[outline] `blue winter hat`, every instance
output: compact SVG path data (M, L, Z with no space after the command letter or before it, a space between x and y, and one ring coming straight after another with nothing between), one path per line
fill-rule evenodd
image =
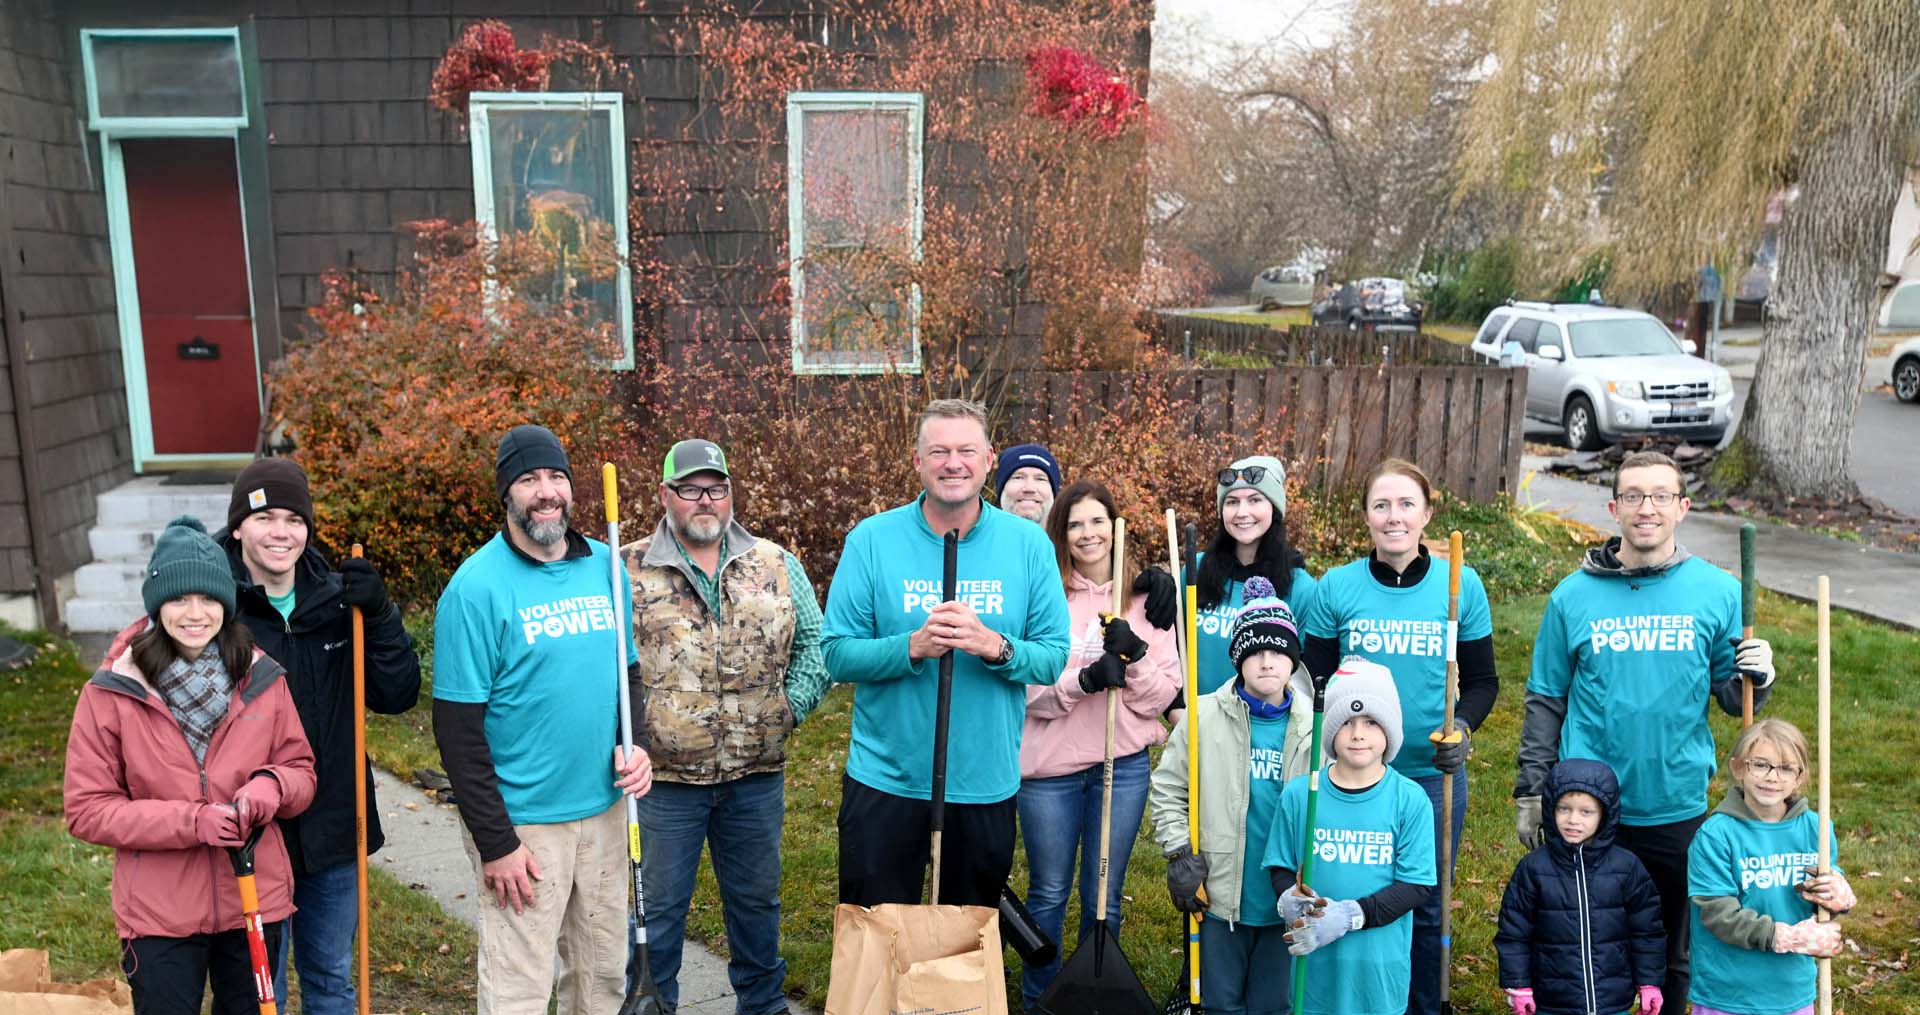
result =
M1047 474L1053 493L1057 495L1061 485L1061 473L1057 461L1048 449L1038 444L1019 444L1000 452L995 479L995 491L1002 491L1011 475L1020 468L1029 467L1039 468Z

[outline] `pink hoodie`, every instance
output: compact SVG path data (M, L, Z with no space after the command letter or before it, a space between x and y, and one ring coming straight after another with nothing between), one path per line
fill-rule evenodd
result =
M1053 685L1029 685L1021 745L1021 777L1042 778L1071 774L1100 763L1104 757L1106 708L1105 694L1087 696L1078 684L1079 671L1102 656L1100 615L1111 608L1111 584L1095 584L1073 571L1066 586L1072 639L1066 669ZM1145 658L1131 665L1116 717L1115 758L1123 757L1165 741L1167 732L1158 718L1182 688L1173 631L1156 629L1146 620L1144 597L1133 597L1124 618L1135 633L1150 645Z

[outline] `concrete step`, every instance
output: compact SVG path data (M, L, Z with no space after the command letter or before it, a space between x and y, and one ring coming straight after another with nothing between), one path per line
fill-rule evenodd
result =
M180 515L192 515L199 518L211 532L223 526L230 493L229 487L213 485L168 486L157 477L138 477L132 481L98 496L96 524L105 527L125 527L159 529Z
M144 607L137 594L131 600L100 599L78 596L68 601L65 608L65 620L70 631L85 633L115 633L145 614Z
M75 595L89 599L122 601L140 598L140 589L145 576L144 561L122 560L100 560L81 566L75 573Z
M152 554L158 530L141 527L104 527L96 525L88 531L89 548L95 561L123 561L143 565Z

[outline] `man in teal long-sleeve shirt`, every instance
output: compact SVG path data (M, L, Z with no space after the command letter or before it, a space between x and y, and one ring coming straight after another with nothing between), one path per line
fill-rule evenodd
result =
M1057 680L1068 658L1069 616L1055 554L1042 529L985 503L980 494L995 465L983 406L963 400L936 400L923 411L913 460L924 491L915 501L864 519L848 536L829 592L821 645L832 679L856 684L852 730L838 822L840 900L859 905L920 902L928 859L933 731L939 657L955 653L940 894L942 904L995 906L1012 864L1025 685ZM956 529L960 534L955 600L942 603L943 534Z

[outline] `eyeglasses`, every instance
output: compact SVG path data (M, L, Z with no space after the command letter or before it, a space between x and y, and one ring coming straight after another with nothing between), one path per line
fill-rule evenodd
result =
M1262 482L1267 472L1266 468L1262 466L1249 466L1237 469L1231 467L1223 469L1217 474L1217 483L1222 486L1231 486L1238 480L1242 480L1251 485Z
M1640 491L1627 491L1616 494L1616 499L1623 507L1634 508L1640 506L1644 501L1651 500L1656 507L1665 508L1673 505L1682 495L1671 491L1658 491L1651 493L1644 493Z
M690 502L698 502L703 498L715 502L727 499L731 492L730 484L699 485L690 483L669 487L680 500Z
M1796 765L1786 764L1776 765L1760 758L1750 758L1744 762L1751 775L1756 778L1763 779L1777 773L1782 779L1790 781L1799 778L1804 769Z

